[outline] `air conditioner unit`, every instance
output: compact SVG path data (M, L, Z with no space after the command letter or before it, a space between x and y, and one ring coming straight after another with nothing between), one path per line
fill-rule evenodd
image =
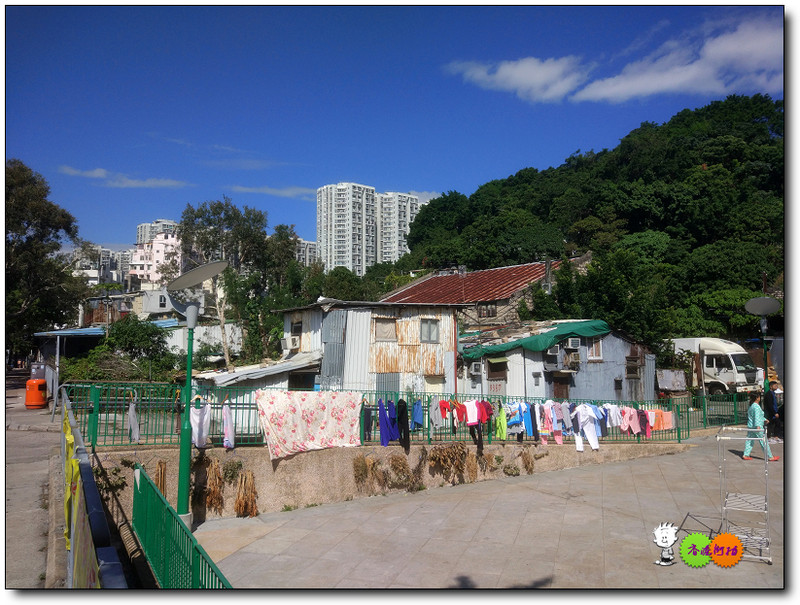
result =
M580 346L580 338L576 337L568 338L566 348L571 349L578 349Z
M479 362L472 362L470 366L470 370L469 370L471 375L481 375L482 369L481 362L477 361Z
M551 356L558 356L559 352L559 347L560 346L556 345L546 350L546 355Z
M281 346L284 351L289 350L294 350L299 349L300 345L300 338L297 336L292 336L281 339Z

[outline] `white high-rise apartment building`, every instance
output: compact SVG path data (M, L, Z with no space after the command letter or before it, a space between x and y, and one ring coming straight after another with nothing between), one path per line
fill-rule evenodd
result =
M419 211L419 197L406 193L388 192L379 195L380 217L378 262L395 262L409 250L406 243L406 238L411 224Z
M152 241L158 233L174 233L177 229L178 223L172 220L166 219L158 219L150 223L144 223L137 225L137 233L136 244L144 244Z
M394 262L407 252L406 237L411 223L419 211L419 197L410 194L393 192L376 194L374 187L353 183L344 182L320 187L317 191L317 254L327 271L342 265L362 277L368 267L379 262Z
M317 253L327 272L338 266L343 266L359 276L363 276L366 268L375 263L377 258L377 223L378 219L375 188L355 183L339 183L320 187L317 191Z

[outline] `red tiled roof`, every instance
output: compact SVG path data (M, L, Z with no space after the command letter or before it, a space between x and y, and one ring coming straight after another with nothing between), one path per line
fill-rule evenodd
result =
M381 299L381 302L400 303L444 304L484 302L509 299L512 294L545 277L546 263L540 262L472 272L463 274L444 275L432 274L410 284L406 287L391 293ZM558 268L560 261L552 261L551 272Z

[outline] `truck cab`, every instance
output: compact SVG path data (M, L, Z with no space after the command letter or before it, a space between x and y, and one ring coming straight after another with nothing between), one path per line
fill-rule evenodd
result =
M694 353L694 363L695 367L692 375L694 386L703 388L705 392L711 395L737 393L742 393L758 390L760 386L758 379L758 369L749 355L741 346L733 342L717 338L683 338L674 340L675 351L686 350ZM700 378L697 371L698 366L702 368L702 383L698 383Z

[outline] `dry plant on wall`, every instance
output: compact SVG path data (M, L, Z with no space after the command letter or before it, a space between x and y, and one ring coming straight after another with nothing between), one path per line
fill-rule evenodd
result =
M216 458L212 458L208 470L206 497L206 504L207 508L221 515L223 511L224 503L223 498L224 482L219 462Z
M166 487L166 460L159 460L157 465L154 482L157 488L164 497L167 498Z
M468 482L473 483L477 481L478 473L478 461L476 455L470 451L467 455L465 465Z
M237 495L235 503L235 512L238 517L253 517L258 514L257 503L257 499L258 495L255 487L254 474L249 470L239 475L239 479Z
M532 474L534 470L534 458L531 452L530 446L526 446L520 454L520 458L523 466L527 474Z
M429 455L429 463L430 467L441 466L444 477L454 483L459 476L463 476L467 454L467 449L465 444L461 442L440 444L433 447Z

